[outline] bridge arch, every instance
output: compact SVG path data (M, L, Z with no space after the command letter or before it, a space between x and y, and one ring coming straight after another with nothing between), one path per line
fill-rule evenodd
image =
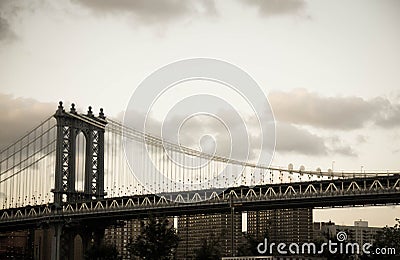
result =
M85 174L88 169L86 169L87 152L86 154L86 152L89 147L88 148L87 136L84 131L78 130L77 133L75 140L76 153L75 156L75 190L79 192L84 192L85 184Z
M73 259L84 259L84 247L83 240L82 236L78 233L79 234L76 234L73 241L74 245L73 244L74 253L73 251L74 257Z

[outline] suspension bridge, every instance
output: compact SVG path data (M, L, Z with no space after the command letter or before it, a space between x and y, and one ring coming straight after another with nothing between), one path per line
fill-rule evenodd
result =
M78 114L73 103L67 112L60 101L57 112L0 153L0 231L31 229L46 226L54 228L53 259L71 259L69 238L80 231L86 247L90 241L101 241L105 226L117 220L139 218L154 214L173 216L202 213L214 213L282 208L306 208L398 204L400 200L400 172L390 171L358 172L308 171L262 165L214 154L209 154L173 143L162 138L132 129L117 121L106 118L102 109L96 116L90 107L86 114ZM136 178L128 162L129 157L134 162L142 165L141 179ZM138 153L133 149L125 149L127 144L145 145L147 154ZM199 167L183 167L179 163L186 160L185 164Z

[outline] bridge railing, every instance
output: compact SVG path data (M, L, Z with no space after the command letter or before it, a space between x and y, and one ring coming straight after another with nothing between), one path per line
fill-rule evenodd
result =
M233 206L238 211L256 210L266 209L295 207L333 207L394 204L400 204L400 174L391 176L348 179L342 179L284 184L267 185L252 187L231 187L217 194L212 191L196 191L159 195L154 194L107 198L89 201L71 202L65 203L60 209L52 205L44 205L0 210L0 229L7 223L29 221L36 219L46 221L60 217L76 217L80 218L97 216L102 217L108 217L112 214L124 218L134 218L140 216L137 214L146 214L150 212L175 215L204 212L221 212L229 210Z

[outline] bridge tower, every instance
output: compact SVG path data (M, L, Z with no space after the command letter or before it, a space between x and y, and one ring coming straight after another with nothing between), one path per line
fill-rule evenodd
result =
M78 114L73 103L69 112L65 111L62 103L60 100L58 108L54 116L57 121L56 154L55 177L55 185L52 191L54 194L54 203L59 205L63 202L68 202L80 200L86 200L103 198L106 195L104 191L104 134L107 121L101 108L98 117L94 115L90 106L89 107L87 114ZM77 152L76 141L77 137L81 132L85 136L86 144L85 151L84 187L83 191L77 191L75 186L76 176L76 158Z

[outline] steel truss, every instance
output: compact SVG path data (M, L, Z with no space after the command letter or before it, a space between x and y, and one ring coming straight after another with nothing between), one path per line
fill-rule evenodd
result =
M219 193L215 191L209 190L153 195L139 195L127 197L111 198L70 203L66 202L58 208L53 204L38 205L12 209L5 209L0 211L0 229L19 225L26 226L36 225L41 221L58 221L64 218L82 220L93 218L100 219L107 219L111 218L122 219L136 218L150 213L170 215L174 216L199 213L227 212L233 205L237 211L258 210L276 208L326 207L353 206L388 204L400 204L400 175L389 175L364 178L352 178L305 182L275 184L250 187L243 186L228 189Z

